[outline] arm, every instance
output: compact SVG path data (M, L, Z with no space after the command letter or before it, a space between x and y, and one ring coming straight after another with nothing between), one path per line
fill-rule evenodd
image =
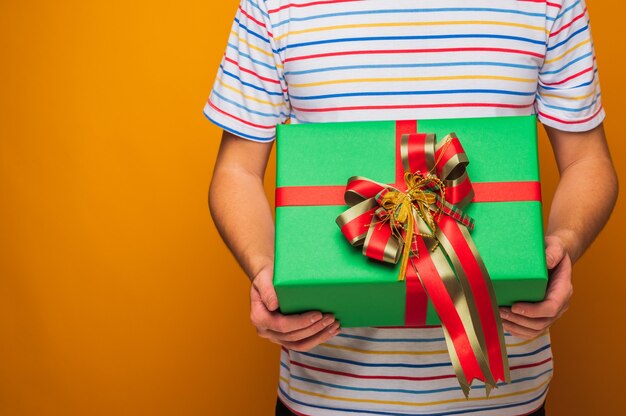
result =
M274 229L270 208L264 191L263 180L272 145L272 143L263 143L244 140L224 131L213 174L209 194L209 207L215 224L222 238L250 280L264 269L271 268L273 264ZM276 299L265 299L274 309L277 305Z
M546 256L550 277L545 300L538 303L518 303L509 308L501 308L504 329L515 335L527 338L535 337L545 330L566 311L573 292L572 279L572 266L582 255L605 225L616 202L618 190L618 182L606 141L603 123L593 129L585 132L565 132L545 125L553 149L560 174L560 179L554 197L549 216L546 234Z
M260 336L294 350L307 350L327 340L338 333L339 324L335 323L333 315L323 315L317 311L308 312L303 314L286 316L278 312L278 301L272 284L274 257L274 226L270 207L263 188L263 180L272 145L271 143L261 143L243 139L224 131L213 175L209 195L209 204L212 217L221 236L245 272L252 282L250 295L251 305L250 318Z

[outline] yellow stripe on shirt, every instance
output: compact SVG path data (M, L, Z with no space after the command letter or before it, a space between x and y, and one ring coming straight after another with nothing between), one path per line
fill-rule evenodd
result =
M507 348L523 346L535 341L547 335L549 333L546 331L543 332L536 337L517 343L513 343L507 344L506 345Z
M250 100L275 107L281 107L284 105L281 103L273 103L269 101L260 99L249 95L244 94L243 92L238 89L231 86L225 83L220 79L218 77L218 80L219 84L223 86L223 87L236 93L240 95L249 100Z
M259 52L265 55L274 59L274 54L262 48L256 46L248 42L237 34L237 32L233 31L231 31L231 35L235 36L238 40L240 42L246 45L250 48ZM274 63L277 68L283 68L284 64Z
M569 97L568 96L555 94L541 93L541 97L549 97L561 99L572 100L583 100L591 96L595 96L597 92L597 79L596 77L596 82L594 82L594 89L591 93L579 96L575 96Z
M292 87L309 87L325 85L350 83L369 82L375 83L378 82L399 82L422 81L458 80L479 79L497 80L519 82L536 83L537 79L501 76L489 75L454 75L452 76L438 76L416 77L402 77L380 78L364 78L348 79L303 83L293 83L289 85Z
M570 48L560 55L556 57L549 60L544 60L544 65L550 63L552 63L561 59L568 54L582 46L583 46L588 43L590 43L591 39L587 39L587 40L582 41Z
M248 42L244 39L242 37L238 36L238 33L234 31L231 31L231 35L235 36L239 41L240 42L246 45L250 48L256 51L265 55L273 58L273 53L269 52L265 49L256 46Z
M496 21L479 21L467 20L463 21L438 21L416 22L398 22L376 23L350 24L320 27L291 31L276 37L277 41L289 36L300 34L324 31L343 29L370 28L379 27L402 27L425 26L438 26L461 25L492 25L516 27L539 31L549 34L549 30L541 26L536 26L519 23Z
M540 389L544 386L548 384L550 380L546 380L537 386L529 389L503 394L493 394L488 397L471 397L467 399L463 398L443 400L439 401L423 402L393 401L370 399L361 399L346 397L326 395L309 391L292 386L286 378L280 376L279 379L289 385L289 389L306 395L323 398L330 400L352 402L378 404L401 405L418 407L470 401L485 401L522 395L534 392Z

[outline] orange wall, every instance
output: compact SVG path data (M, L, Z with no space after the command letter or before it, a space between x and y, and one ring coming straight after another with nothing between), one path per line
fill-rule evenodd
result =
M2 84L0 95L0 414L8 416L53 415L269 415L274 403L278 348L258 338L248 321L248 283L220 241L207 212L207 189L221 131L203 118L202 108L212 85L238 1L43 1L0 1L0 77ZM623 302L626 280L617 260L623 256L619 242L626 220L623 195L610 226L576 268L576 293L572 308L553 330L556 374L550 395L551 416L563 415L616 414L626 368L623 356L625 339ZM623 2L589 1L607 117L605 124L618 169L626 166L620 111L626 108L621 100L626 91L618 76L623 73L622 43L609 36L621 27L626 8ZM542 169L545 195L552 193L557 179L546 138L542 135Z

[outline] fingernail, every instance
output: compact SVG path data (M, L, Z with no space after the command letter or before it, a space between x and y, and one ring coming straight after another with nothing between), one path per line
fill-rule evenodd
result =
M337 321L335 324L333 324L329 330L330 333L333 334L337 333L339 330L340 325Z
M334 316L331 315L327 315L322 322L323 326L326 327L332 324L335 320Z
M505 319L510 315L505 311L500 311L500 317L504 319Z
M311 323L313 323L317 322L322 319L323 316L322 313L318 312L314 312L309 316Z

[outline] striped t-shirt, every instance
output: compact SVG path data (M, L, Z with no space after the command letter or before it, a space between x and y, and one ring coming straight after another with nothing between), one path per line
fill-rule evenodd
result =
M600 87L585 0L291 0L241 0L215 84L204 110L211 122L243 138L264 142L275 139L275 124L346 121L484 117L536 114L541 123L566 131L587 131L601 123L605 116L600 97ZM338 336L306 353L282 349L278 393L282 401L298 415L444 415L467 414L494 416L524 415L542 405L553 372L549 333L528 341L505 334L512 382L493 391L487 400L483 384L477 383L466 401L455 379L440 326L425 328L344 328Z

